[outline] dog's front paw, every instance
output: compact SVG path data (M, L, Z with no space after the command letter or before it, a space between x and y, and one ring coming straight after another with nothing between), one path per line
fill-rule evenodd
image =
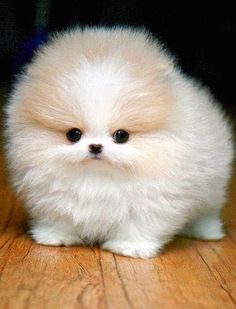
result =
M157 243L153 242L143 241L135 241L115 240L109 240L102 244L102 248L111 252L126 256L145 259L155 257L159 253L161 248L159 247Z
M82 243L78 236L76 233L66 229L67 228L59 228L58 226L50 225L40 224L38 225L33 225L30 230L29 233L35 242L39 243L40 244L51 246L68 246Z

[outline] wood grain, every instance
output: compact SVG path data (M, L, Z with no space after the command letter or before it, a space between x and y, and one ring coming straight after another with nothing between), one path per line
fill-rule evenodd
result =
M233 177L229 192L229 200L223 214L228 236L217 242L198 241L185 238L177 238L167 246L166 251L159 257L148 260L135 259L119 256L96 248L74 247L47 247L35 244L24 232L25 216L21 206L8 184L4 160L1 150L0 161L0 308L35 308L39 309L56 308L85 308L89 309L98 308L120 309L133 308L208 308L236 308L236 173Z

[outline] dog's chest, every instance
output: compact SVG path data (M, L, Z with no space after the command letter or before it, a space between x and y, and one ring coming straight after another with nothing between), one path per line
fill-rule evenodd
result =
M141 214L147 211L147 208L154 206L152 196L154 192L152 187L151 189L148 184L124 179L103 177L95 175L81 175L68 186L65 183L64 187L65 197L67 201L67 212L73 220L76 225L80 226L88 232L88 230L96 234L96 230L108 230L110 227L122 222L129 220L130 214L137 211Z

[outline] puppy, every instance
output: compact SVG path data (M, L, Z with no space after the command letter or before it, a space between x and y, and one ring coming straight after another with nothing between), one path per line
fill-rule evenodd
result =
M86 28L73 30L58 35L39 51L18 81L7 106L7 153L12 174L13 184L21 196L32 219L30 233L37 243L56 246L84 245L98 243L103 249L127 256L146 258L154 257L177 234L203 239L216 240L224 236L220 214L221 209L225 202L225 195L233 154L230 128L216 102L208 90L182 73L166 50L145 31L129 28Z

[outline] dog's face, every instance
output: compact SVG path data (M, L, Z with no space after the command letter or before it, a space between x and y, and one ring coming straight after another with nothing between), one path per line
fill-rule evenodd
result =
M23 161L27 161L30 166L34 166L47 163L57 168L61 165L71 167L75 169L100 169L108 171L122 170L134 173L145 172L152 169L153 162L157 161L160 166L165 161L161 133L171 125L173 110L173 98L165 79L165 70L169 69L170 64L155 60L156 55L152 49L145 52L136 51L134 46L123 46L120 52L112 54L110 50L96 50L96 44L91 43L90 53L86 54L86 50L70 53L70 48L64 50L53 44L37 57L33 64L29 66L27 75L21 83L18 93L14 98L20 102L14 106L14 112L10 113L11 119L11 134L19 148L16 155ZM94 52L91 57L91 48Z

